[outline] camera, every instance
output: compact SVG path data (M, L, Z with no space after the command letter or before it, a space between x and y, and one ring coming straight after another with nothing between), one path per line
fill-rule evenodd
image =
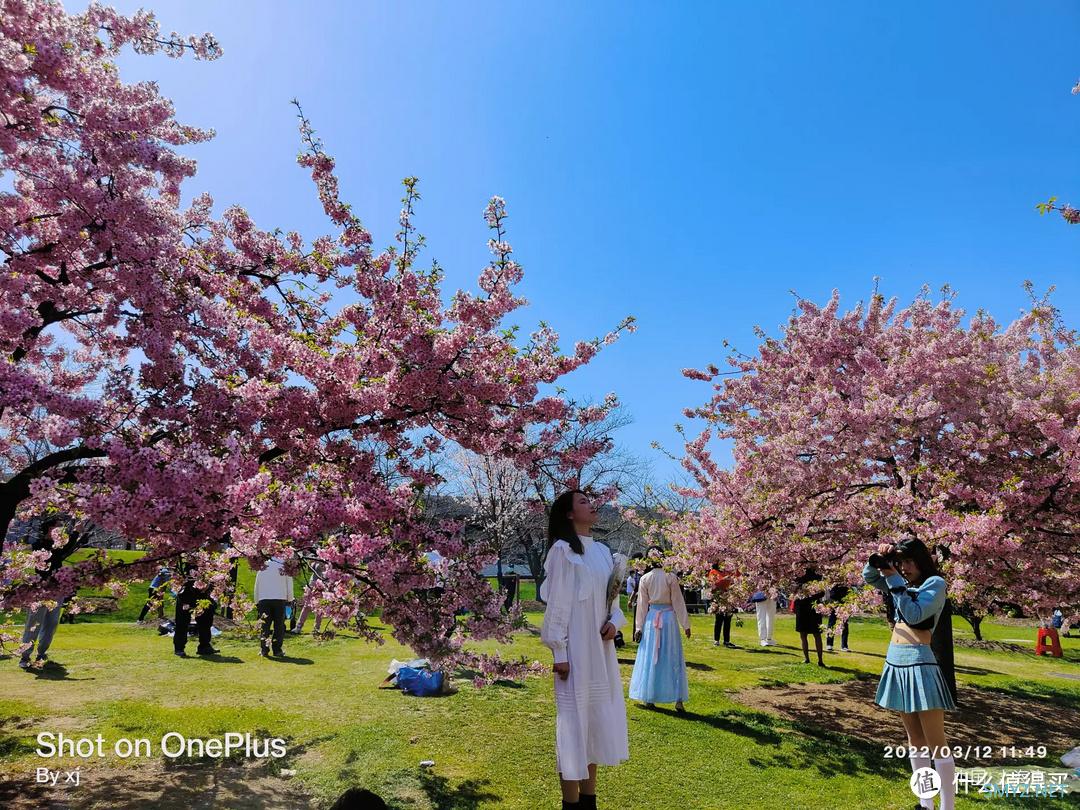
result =
M891 551L885 554L875 553L870 555L868 561L871 566L878 569L891 568L895 568L897 563L897 559L895 551Z

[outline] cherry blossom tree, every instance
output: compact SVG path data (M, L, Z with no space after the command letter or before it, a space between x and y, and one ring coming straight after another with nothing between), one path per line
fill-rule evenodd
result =
M1057 211L1068 224L1080 224L1080 210L1067 203L1059 203L1057 196L1052 196L1045 202L1039 203L1035 206L1041 215L1045 215L1053 211ZM1071 89L1072 95L1080 95L1080 80Z
M1044 297L1005 329L983 311L966 320L949 293L935 305L925 293L903 310L875 292L869 304L841 314L836 292L824 308L802 299L779 339L764 335L756 355L731 354L731 372L686 370L686 376L712 383L714 394L706 404L686 411L687 417L705 419L706 429L687 442L684 463L696 483L687 490L704 498L704 506L671 530L678 553L687 564L704 565L713 560L736 560L751 589L774 583L790 586L809 567L829 582L858 584L863 563L878 544L913 535L948 554L944 564L953 598L972 620L1008 603L1045 616L1056 606L1080 603L1076 571L1080 569L1080 458L1078 454L1080 361L1076 338ZM713 458L717 439L729 445L734 463L726 469Z
M69 594L79 585L142 578L158 563L185 555L197 580L225 598L231 564L241 555L255 564L279 554L293 572L304 558L323 560L327 572L308 596L337 622L358 618L362 633L377 638L365 618L379 611L397 638L423 654L449 661L461 653L464 636L506 637L498 597L479 574L492 548L465 542L458 526L425 519L422 493L437 481L428 459L448 444L524 466L562 455L569 464L587 450L562 451L555 445L564 426L601 420L615 403L580 408L563 395L541 393L634 326L629 318L608 334L561 353L556 332L544 324L523 344L504 320L525 302L513 291L523 274L506 239L506 204L494 197L485 210L492 259L480 274L477 293L458 291L445 302L441 267L418 267L423 240L413 225L419 194L416 178L407 178L396 245L376 253L371 235L340 196L334 164L301 111L301 166L310 173L333 233L307 241L297 232L259 229L238 205L215 217L209 195L182 207L179 188L196 166L173 149L211 136L180 124L153 84L124 85L112 61L121 48L213 59L221 52L213 38L162 37L152 14L127 17L96 5L76 16L47 0L4 0L0 31L0 169L15 193L0 193L0 249L5 255L0 296L0 457L7 478L0 485L0 531L18 515L60 512L137 540L148 554L132 565L98 554L82 563L65 565L75 528L42 552L4 548L0 609ZM56 449L31 461L23 448L43 438ZM438 572L427 563L427 551L437 551L448 563Z

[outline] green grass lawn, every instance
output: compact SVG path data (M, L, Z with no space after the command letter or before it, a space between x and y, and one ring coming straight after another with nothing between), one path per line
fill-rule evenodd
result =
M391 640L378 647L341 634L331 641L286 637L287 661L260 660L255 640L227 633L218 638L219 659L174 658L169 641L148 628L122 622L89 622L61 626L50 655L57 664L37 674L20 671L12 659L0 660L0 799L18 793L42 763L34 752L36 734L44 730L106 739L149 737L156 749L162 735L175 730L189 737L212 737L235 731L287 738L289 756L271 768L295 770L295 777L280 783L302 788L311 799L291 806L323 806L349 786L360 785L374 790L400 808L557 808L558 785L554 769L554 713L551 676L478 690L462 679L457 695L421 700L378 688L390 659L412 655ZM739 650L712 647L710 616L693 617L694 638L686 644L691 680L690 714L685 718L663 709L651 712L628 702L631 761L600 773L601 807L616 808L880 809L913 807L907 760L885 759L880 747L744 706L733 693L753 686L840 682L879 673L889 629L879 619L853 622L851 644L857 652L830 656L831 670L803 667L791 616L782 613L776 625L781 648L759 649L752 614L732 631ZM1066 639L1067 660L1036 659L1030 655L957 649L961 685L1038 696L1048 712L1055 705L1080 708L1080 682L1055 675L1063 671L1080 673L1080 641ZM79 807L124 807L120 785L147 760L82 761L82 783ZM550 660L534 634L522 632L505 652ZM988 637L1034 637L1034 630L987 625ZM1074 807L1067 799L1041 799L1021 803L1042 808ZM895 729L895 742L904 740L898 717L882 710L879 721ZM1005 806L1007 802L959 798L958 808ZM171 807L165 797L141 796L142 806ZM199 804L206 807L263 806L253 798L253 804ZM621 649L619 659L632 660L635 647ZM426 771L418 763L431 759L436 766ZM543 616L530 613L530 622L537 627ZM623 664L624 682L629 680L631 665ZM967 627L957 619L958 635Z

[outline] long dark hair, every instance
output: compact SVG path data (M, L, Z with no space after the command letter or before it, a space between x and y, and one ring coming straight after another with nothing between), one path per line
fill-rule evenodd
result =
M932 576L942 576L934 558L922 541L915 537L908 537L901 540L895 547L896 558L913 560L919 568L920 574L919 583L911 583L915 585L920 583Z
M584 554L584 548L578 536L570 515L573 509L573 499L576 494L587 494L582 491L575 489L560 494L554 501L549 512L548 531L548 551L559 539L567 542L575 553Z

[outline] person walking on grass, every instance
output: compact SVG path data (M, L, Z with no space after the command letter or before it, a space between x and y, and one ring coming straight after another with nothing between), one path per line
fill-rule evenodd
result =
M293 578L285 573L282 559L272 556L255 577L254 596L259 616L262 622L260 636L260 656L267 657L271 651L275 657L284 657L283 645L285 629L285 609L287 604L293 600Z
M36 650L35 663L40 667L48 658L47 652L50 647L58 625L65 600L47 600L30 606L27 611L23 634L19 666L23 669L29 669L32 665L31 658Z
M551 650L554 657L556 726L556 764L560 779L563 809L592 810L597 807L597 765L614 766L629 758L626 706L613 638L626 621L620 609L618 593L609 602L608 589L615 567L610 549L590 537L597 514L587 494L575 489L560 495L553 503L549 514L548 545L544 567L546 575L538 594L546 606L540 641Z
M213 621L217 605L211 596L210 589L206 587L199 588L191 571L190 563L181 562L179 568L181 574L184 578L182 586L176 597L174 629L173 636L174 654L186 659L186 645L193 613L199 611L195 619L199 639L196 653L201 656L215 655L220 652L212 646L212 635Z
M764 647L778 645L773 636L777 608L775 590L770 588L754 592L749 601L755 605L760 646Z
M679 580L675 574L664 571L660 566L662 553L657 546L649 550L646 558L649 569L638 582L638 597L635 625L635 639L639 644L630 684L630 698L645 703L650 709L657 703L674 703L677 712L684 712L684 702L689 698L687 673L680 632L680 626L687 638L691 638L691 627Z
M322 581L326 562L317 558L310 561L311 578L304 593L302 607L294 627L290 629L290 633L300 635L309 615L314 611L314 630L316 634L320 633L324 615L316 608L311 608L314 600L314 592L318 585Z
M895 622L875 700L878 706L900 712L910 748L915 752L910 758L913 774L932 765L941 778L940 810L953 810L955 791L955 762L948 749L944 727L944 711L954 710L956 706L945 676L931 646L931 640L946 604L947 585L926 546L918 538L908 537L895 546L884 544L871 556L863 571L863 580L882 592L891 595L895 608ZM934 808L933 798L921 799L921 807Z
M164 595L167 585L171 578L171 573L168 567L162 565L150 583L148 589L148 597L140 613L137 621L141 623L145 618L151 607L156 603L158 616L159 619L164 619Z
M810 663L808 639L811 634L814 638L818 667L824 667L822 652L822 636L821 632L822 616L816 609L823 596L823 591L813 591L794 600L795 628L800 635L801 644L805 665ZM820 578L814 570L808 570L796 581L799 586L806 586Z
M52 599L39 602L28 606L23 631L19 666L23 669L29 669L33 665L42 666L48 658L47 654L54 637L66 599ZM32 551L52 550L54 542L52 531L63 523L58 516L53 515L42 519L31 521L30 547ZM47 569L36 569L39 576L47 575ZM36 656L32 665L31 659L36 650Z
M711 611L715 613L714 626L714 646L719 646L721 642L721 633L723 637L723 646L733 649L737 646L730 641L730 633L733 614L733 610L725 603L726 595L732 584L732 572L722 569L720 563L715 563L708 574L707 578L711 591Z
M826 591L825 600L830 606L830 611L827 626L826 651L834 652L834 640L835 636L834 629L838 619L836 606L848 596L850 589L845 585L834 585ZM850 652L848 644L850 622L845 620L842 626L841 635L841 652Z

